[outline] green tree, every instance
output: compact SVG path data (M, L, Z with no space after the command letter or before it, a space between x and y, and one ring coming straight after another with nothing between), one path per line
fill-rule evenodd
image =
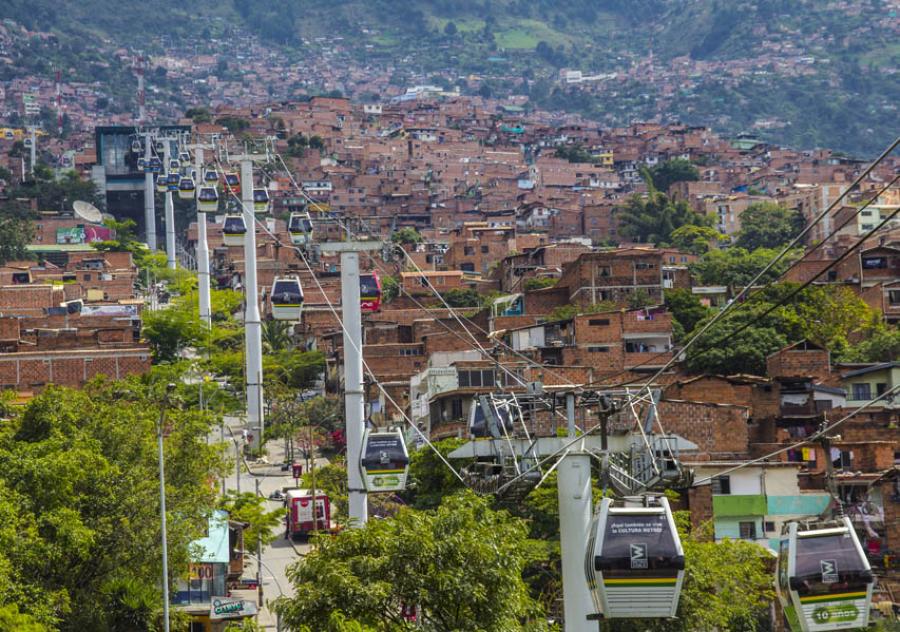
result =
M840 359L847 362L891 362L900 359L900 329L880 327L874 330L870 337L846 349Z
M413 507L419 509L433 509L440 505L445 496L453 494L463 489L464 485L446 466L440 458L435 454L435 450L446 459L451 452L465 443L463 440L451 438L433 442L434 449L410 450L410 466L407 489L403 493L404 499ZM462 467L458 461L455 466Z
M801 232L804 227L804 219L799 210L789 209L774 203L757 203L750 206L740 214L741 228L737 235L736 245L750 251L760 248L779 249L788 243Z
M251 492L239 493L235 491L229 491L227 495L219 501L219 508L229 512L229 519L245 523L248 525L244 532L244 539L245 547L252 553L256 555L260 541L264 547L271 543L277 536L275 529L281 524L286 512L284 508L280 508L267 512L266 499Z
M157 362L172 362L176 360L184 349L201 341L203 337L203 329L201 324L194 314L187 310L174 307L172 308L145 312L143 316L143 336L150 346Z
M0 263L5 263L14 260L26 260L33 257L26 247L31 243L35 233L35 227L33 221L33 214L21 204L15 201L0 202Z
M204 107L193 107L186 110L185 115L186 118L190 118L195 123L207 123L212 121L212 116L208 108Z
M153 604L160 604L159 500L156 431L165 385L145 383L134 377L116 382L97 379L80 391L51 387L37 397L0 429L0 543L15 582L0 597L0 603L13 603L51 630L54 626L63 631L110 629L114 621L147 620L148 591L153 594ZM188 543L200 536L205 519L214 504L215 492L207 482L221 473L222 463L218 446L206 444L212 419L195 409L183 410L175 402L167 414L166 460L169 558L172 580L187 572L189 558ZM11 541L4 541L7 528L15 535ZM0 562L0 583L5 567Z
M695 181L699 180L699 172L695 166L688 160L680 158L676 158L658 164L648 171L653 185L658 190L664 192L668 192L670 186L674 183L684 181Z
M415 228L409 227L403 227L391 234L391 241L402 246L411 246L421 243L423 239L420 233Z
M709 251L715 243L725 240L726 236L709 226L685 225L671 232L671 245L679 250L697 255L702 255Z
M689 289L683 288L665 290L665 308L672 314L674 331L676 340L683 340L686 334L690 334L699 322L709 316L711 309L703 305L698 298Z
M456 25L453 21L449 21L446 25L444 29L444 34L451 38L457 35L458 30Z
M262 328L262 339L263 349L265 353L273 353L288 350L292 345L290 334L291 330L291 325L285 321L273 320L268 320L263 323Z
M400 283L397 277L392 275L390 276L385 276L381 278L382 286L382 297L384 302L388 303L394 300L400 294Z
M523 286L525 291L531 291L556 285L558 279L549 277L535 277L531 278L525 279Z
M672 202L667 195L651 188L645 199L637 195L631 197L620 215L620 234L641 243L653 243L659 245L669 245L674 231L686 225L701 226L711 226L712 218L694 212L684 201Z
M299 631L349 629L342 626L349 624L372 630L413 630L496 631L516 629L541 629L539 606L530 596L522 574L533 550L527 540L527 524L491 509L487 500L466 492L446 499L435 511L401 510L395 518L368 522L364 528L343 531L337 536L317 540L317 547L288 571L295 588L295 597L278 599L275 606L287 627ZM421 619L415 624L406 622L402 615L403 607L417 605ZM344 620L340 628L335 625L335 616Z
M28 614L20 613L16 605L13 604L0 607L0 629L21 632L44 632L48 629L42 625L36 620Z
M482 303L482 295L476 290L472 288L455 288L442 293L442 296L449 306L456 308L471 307L479 307Z
M750 283L754 278L779 253L775 250L758 249L751 252L739 247L734 247L724 250L711 250L698 261L689 266L698 284L703 285L720 285L732 287L743 287ZM799 249L788 254L775 265L757 282L761 284L773 282L779 278L802 253Z

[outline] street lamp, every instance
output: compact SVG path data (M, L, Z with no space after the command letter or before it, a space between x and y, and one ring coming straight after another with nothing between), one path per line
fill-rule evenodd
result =
M158 452L161 524L162 562L163 614L164 626L164 632L170 632L169 602L167 534L166 502L165 491L164 456L163 442L167 408L170 404L170 397L176 388L175 384L170 383L166 387L166 393L163 399L157 426L157 434Z

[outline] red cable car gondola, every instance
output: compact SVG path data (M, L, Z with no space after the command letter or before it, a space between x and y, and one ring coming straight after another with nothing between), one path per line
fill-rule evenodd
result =
M360 303L361 311L366 312L376 312L380 310L382 297L382 285L378 274L375 270L370 273L360 273Z

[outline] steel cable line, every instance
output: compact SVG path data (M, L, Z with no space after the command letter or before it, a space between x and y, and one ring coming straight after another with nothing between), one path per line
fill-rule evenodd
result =
M760 457L748 461L744 461L731 468L722 471L710 476L694 481L693 487L707 482L719 476L725 475L745 467L762 462L787 451L816 441L835 428L881 400L888 398L900 390L900 383L858 407L837 421L830 424L803 440L779 449Z
M408 416L405 412L387 391L375 375L364 359L362 359L363 366L377 388L382 392L385 397L400 413L404 419L433 451L438 457L465 486L469 487L463 478ZM282 247L294 249L299 255L325 300L331 312L340 325L343 332L349 335L343 322L316 276L303 251L296 246L284 244L271 230L253 214L253 222L261 227L263 231ZM242 200L229 188L228 193L240 203L244 214L247 213ZM362 349L357 350L362 358ZM217 165L222 166L217 158ZM258 301L258 296L253 298Z
M675 362L678 356L682 354L717 321L733 308L739 310L775 282L771 281L754 290L754 284L802 238L814 225L820 221L888 155L900 142L899 137L824 211L820 214L765 267L748 283L740 293L719 312L698 332L691 337L675 356L671 359L648 380L650 384ZM839 226L833 230L823 239L787 268L782 276L805 260L807 256L825 243L873 203L876 199L898 180L896 176L872 198L859 208ZM670 353L662 352L635 366L631 370L645 365ZM613 385L615 387L628 385L640 380L635 379ZM745 302L741 300L749 291L754 291ZM583 386L586 387L605 383L595 381ZM628 370L613 374L611 377L627 374ZM814 277L821 276L821 272ZM647 382L642 386L646 388Z

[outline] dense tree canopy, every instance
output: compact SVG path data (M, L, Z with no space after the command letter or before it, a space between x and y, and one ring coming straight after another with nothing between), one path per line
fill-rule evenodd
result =
M739 247L734 247L723 250L714 249L708 252L697 262L689 266L697 282L701 285L719 285L739 288L748 285L761 270L778 255L778 251L760 248L751 252ZM788 254L759 279L758 284L768 283L776 280L788 269L792 262L803 254L798 250Z
M848 288L821 286L807 288L795 296L788 298L798 287L793 284L777 284L759 292L731 311L707 332L687 353L687 367L693 371L727 375L741 373L764 375L766 370L766 357L786 345L806 339L823 346L839 355L847 350L851 339L864 338L876 330L877 318L873 311ZM700 321L695 328L702 326L704 321Z
M96 381L81 391L52 387L29 403L23 411L0 429L0 585L0 620L12 615L11 605L40 622L43 629L78 630L115 629L113 617L158 616L160 560L159 493L157 482L156 426L163 392L147 380L131 378L115 383ZM218 448L205 442L211 421L201 412L180 409L176 402L168 415L166 448L170 565L173 580L187 570L189 542L200 536L215 493L206 482L222 468ZM147 613L142 605L150 593L154 611Z
M774 249L782 247L787 244L802 231L804 224L803 216L799 211L786 208L780 205L772 203L760 203L751 205L740 214L741 228L737 236L736 245L747 250L751 251L761 248Z
M712 218L695 213L684 201L674 202L665 194L651 188L646 197L634 196L629 200L619 216L621 235L640 243L653 243L659 245L671 244L674 231L684 226L709 227L712 223Z
M668 192L670 186L674 183L684 181L695 181L699 180L699 172L695 166L688 160L681 158L676 158L658 164L649 170L653 186L660 191Z
M295 596L278 602L277 608L287 626L296 631L348 629L339 627L339 623L361 626L365 630L502 631L516 629L542 629L540 607L531 598L521 574L531 555L526 523L490 508L488 500L466 493L448 498L434 511L401 510L394 519L369 521L364 528L343 531L337 536L318 540L317 547L288 571L295 588ZM403 617L404 607L418 606L419 621L411 624Z

